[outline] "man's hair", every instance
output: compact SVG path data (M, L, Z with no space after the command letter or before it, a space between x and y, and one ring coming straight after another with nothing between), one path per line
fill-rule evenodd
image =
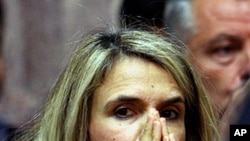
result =
M194 22L192 10L192 0L167 0L166 4L165 2L164 16L165 30L169 33L173 34L181 40L182 42L187 43L189 39L188 37L193 34L194 30L195 23Z
M134 28L138 29L151 30L150 27L157 28L164 28L166 32L174 35L182 41L182 42L187 43L189 37L193 34L194 30L194 22L192 10L192 0L139 0L135 1L129 0L125 0L121 3L121 7L119 12L120 20L120 26L122 27L126 26L127 27Z
M121 4L120 11L119 10L120 22L120 26L124 26L132 28L141 29L146 29L149 27L154 27L161 28L164 26L163 15L164 8L166 1L164 0L123 0Z

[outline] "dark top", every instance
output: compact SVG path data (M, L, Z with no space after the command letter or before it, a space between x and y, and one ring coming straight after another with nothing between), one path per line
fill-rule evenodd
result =
M9 141L11 134L15 129L11 126L7 124L1 120L0 121L0 141Z

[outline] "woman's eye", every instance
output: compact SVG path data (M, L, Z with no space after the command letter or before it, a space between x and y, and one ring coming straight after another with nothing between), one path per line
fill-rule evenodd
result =
M168 120L173 120L178 119L179 115L179 113L177 111L173 110L165 110L161 112L160 115L162 117L166 118Z
M136 114L135 113L135 112L128 108L124 107L120 108L118 108L115 113L115 116L119 118L128 118Z

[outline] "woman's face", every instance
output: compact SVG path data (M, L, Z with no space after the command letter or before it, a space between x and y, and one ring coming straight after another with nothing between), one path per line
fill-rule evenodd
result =
M185 126L184 122L185 112L184 96L173 77L166 71L153 63L134 57L126 57L119 60L113 67L106 77L104 83L99 87L96 90L93 97L93 102L91 112L91 117L89 133L91 141L129 141L144 140L159 141L164 140L164 137L170 135L175 138L175 141L185 141Z

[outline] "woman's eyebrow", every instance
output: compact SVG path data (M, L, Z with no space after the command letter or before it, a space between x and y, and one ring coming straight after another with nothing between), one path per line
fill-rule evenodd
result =
M185 103L185 100L180 96L175 96L177 97L173 97L166 100L164 102L165 105L169 105L175 103Z
M172 97L167 99L162 103L160 107L164 107L178 103L184 104L185 106L185 99L184 101L183 97L179 96L174 96L176 97Z
M115 99L107 102L104 107L106 109L110 109L108 108L113 107L111 106L121 102L129 102L127 103L132 102L130 103L135 102L137 102L142 101L140 99L136 97L126 96L120 96Z

